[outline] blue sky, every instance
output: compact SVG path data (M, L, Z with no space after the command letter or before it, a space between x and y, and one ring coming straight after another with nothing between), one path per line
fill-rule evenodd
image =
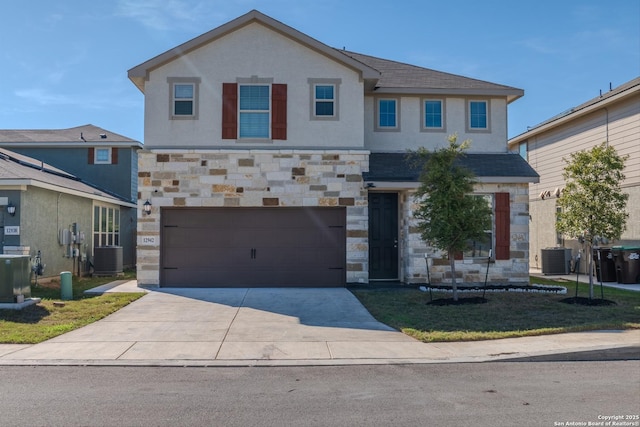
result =
M92 124L143 142L143 94L127 79L127 70L165 51L254 9L258 10L330 46L524 89L526 95L509 106L509 137L516 136L532 126L607 91L611 82L614 88L640 75L640 0L545 0L525 1L503 0L468 1L398 0L393 2L374 0L108 0L22 0L2 3L0 20L0 129L56 129Z

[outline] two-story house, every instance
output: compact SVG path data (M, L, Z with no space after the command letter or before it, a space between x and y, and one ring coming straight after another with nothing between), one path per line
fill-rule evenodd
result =
M136 246L135 235L136 231L137 209L128 205L136 203L137 197L138 153L143 143L93 125L84 125L67 129L0 130L0 146L53 166L81 179L85 183L97 187L103 192L130 203L116 207L95 203L95 220L91 229L96 238L92 241L95 247L118 245L122 247L123 267L134 267L136 260ZM102 238L111 234L105 231L114 220L118 225L116 238ZM93 255L93 248L89 249L89 256Z
M346 283L376 280L426 281L425 255L432 253L416 231L412 212L419 171L406 161L406 150L421 147L432 149L446 144L447 136L457 132L460 140L473 139L467 161L478 176L477 193L494 207L494 226L488 231L489 243L472 248L459 262L464 281L478 281L491 249L491 281L528 281L528 183L537 181L537 175L521 157L507 152L507 105L524 94L518 89L335 49L255 10L130 69L129 77L145 96L145 147L139 154L138 282L143 285L185 286L342 286ZM431 270L432 281L448 281L447 268L436 253Z
M602 246L621 245L635 247L640 246L640 76L619 86L604 92L587 101L549 119L510 140L509 147L523 156L540 173L540 181L531 185L529 200L531 211L531 240L530 262L533 269L543 269L542 252L545 248L562 247L570 248L574 257L585 247L579 242L557 233L555 223L558 199L562 194L565 183L563 172L571 153L587 150L604 143L615 148L619 155L626 157L624 174L626 178L621 184L623 191L629 195L627 206L628 217L626 230L619 241L601 243ZM585 273L585 261L579 270Z

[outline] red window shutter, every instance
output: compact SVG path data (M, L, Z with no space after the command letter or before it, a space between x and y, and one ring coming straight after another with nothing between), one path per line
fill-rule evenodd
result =
M223 91L222 96L223 100L222 113L222 139L237 139L237 122L238 100L238 87L237 83L223 83Z
M461 251L459 252L455 252L454 255L454 260L462 260L464 259L463 252Z
M287 139L287 84L272 84L272 116L271 131L272 139L285 140Z
M497 260L506 260L510 259L510 200L509 193L495 193L495 219L496 241L495 256Z
M111 164L118 164L118 149L117 147L113 147L111 150Z
M91 148L88 148L88 164L94 164L95 156L95 150L93 147L89 147Z

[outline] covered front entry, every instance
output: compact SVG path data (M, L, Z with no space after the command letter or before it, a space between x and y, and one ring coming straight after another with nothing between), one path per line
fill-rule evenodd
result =
M331 208L314 207L294 208L265 208L162 208L161 213L161 235L160 286L167 287L328 287L344 286L346 279L346 209L341 207Z
M398 280L398 193L369 193L369 276L370 280Z

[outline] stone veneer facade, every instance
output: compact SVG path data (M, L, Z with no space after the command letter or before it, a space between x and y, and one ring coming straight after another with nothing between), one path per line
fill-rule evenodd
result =
M362 173L368 170L368 151L358 150L192 150L151 149L139 152L138 198L141 205L148 200L152 203L152 211L148 216L139 208L138 229L137 281L142 285L158 286L160 262L160 211L162 207L286 207L345 206L347 214L347 243L346 282L368 282L368 232L367 191L363 187Z
M478 184L475 192L485 194L503 192L510 192L510 260L497 260L490 264L487 281L491 283L529 283L529 205L528 184ZM451 275L449 261L443 253L428 246L421 239L412 211L415 207L413 192L405 191L400 194L400 235L400 240L404 242L401 254L403 274L402 281L409 283L427 283L425 254L429 257L430 280L432 284L445 283L451 283ZM471 283L484 283L487 272L487 263L485 257L477 260L462 260L456 261L456 270L458 282Z

